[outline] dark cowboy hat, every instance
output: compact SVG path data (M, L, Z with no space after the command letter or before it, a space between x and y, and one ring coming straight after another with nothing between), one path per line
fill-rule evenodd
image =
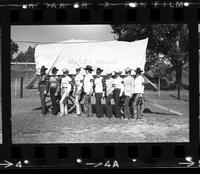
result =
M52 72L53 74L53 72L57 72L59 70L55 67L53 67Z
M92 66L88 65L83 69L93 71Z
M100 73L104 71L102 70L104 69L98 68L96 69L96 73Z
M49 69L44 66L42 66L40 70L41 71L47 71L45 70Z
M107 72L106 74L107 76L111 76L112 74L112 72Z
M76 67L76 72L77 72L81 71L81 67L77 68Z
M140 73L144 71L139 68L135 69L137 70L133 70L137 73Z

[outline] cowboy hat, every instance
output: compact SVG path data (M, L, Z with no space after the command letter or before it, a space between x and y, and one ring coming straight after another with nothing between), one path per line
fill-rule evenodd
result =
M77 72L81 71L81 67L77 68L76 67L76 72Z
M44 66L42 66L40 70L41 71L47 71L45 70L49 69Z
M55 67L53 67L52 72L57 72L59 70Z
M123 72L117 69L115 72L114 70L115 74L121 74Z
M131 70L128 66L125 70L125 72L131 72L132 70L132 68Z
M88 65L83 69L93 71L92 66Z
M63 68L62 71L63 73L67 73L65 72L69 73L69 70L67 68Z
M114 73L110 71L111 72L107 72L106 75L112 75Z
M96 69L96 73L100 73L104 71L102 70L104 69L98 68Z
M137 70L133 70L137 73L140 73L144 71L139 68L135 69Z

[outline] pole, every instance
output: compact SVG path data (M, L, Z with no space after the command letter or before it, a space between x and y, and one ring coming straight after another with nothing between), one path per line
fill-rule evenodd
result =
M180 69L178 69L178 100L180 100ZM180 67L179 66L179 68L180 68Z
M20 84L20 98L23 98L23 77L21 77Z
M158 83L158 89L159 87L158 91L158 95L160 98L160 77Z
M18 80L16 75L15 82L15 98L17 95L17 82Z

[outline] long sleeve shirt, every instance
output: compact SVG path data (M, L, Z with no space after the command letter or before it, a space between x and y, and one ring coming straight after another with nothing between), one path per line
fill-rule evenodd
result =
M90 74L86 74L83 83L84 81L83 86L83 88L85 93L88 94L93 92L93 88L94 80L93 76Z
M49 76L46 74L42 75L39 76L38 87L41 86L44 86L46 91L47 89L48 91L49 85ZM38 89L39 89L40 88L38 88Z
M124 94L127 96L132 96L132 95L134 92L134 78L133 77L129 75L130 76L125 77L124 80Z

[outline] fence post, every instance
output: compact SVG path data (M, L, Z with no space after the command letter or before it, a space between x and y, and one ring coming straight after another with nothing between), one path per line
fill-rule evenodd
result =
M20 84L20 98L23 98L23 77L21 77Z
M159 77L158 86L158 95L160 98L160 79Z
M17 87L18 83L17 85L18 79L16 75L15 82L15 98L17 95Z

